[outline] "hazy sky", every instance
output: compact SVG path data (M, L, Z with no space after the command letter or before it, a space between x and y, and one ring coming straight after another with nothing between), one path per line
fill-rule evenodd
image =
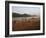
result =
M16 13L14 12L21 14L26 14L35 15L39 15L40 13L40 7L24 7L16 6L12 6L12 12Z

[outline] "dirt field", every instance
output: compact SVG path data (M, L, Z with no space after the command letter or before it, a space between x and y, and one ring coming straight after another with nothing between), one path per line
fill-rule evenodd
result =
M20 21L15 20L13 21L12 19L12 31L19 31L30 30L40 30L40 20L39 20L36 18L31 18L33 19L28 19L28 22L25 18L25 21L21 20L23 21L18 20Z

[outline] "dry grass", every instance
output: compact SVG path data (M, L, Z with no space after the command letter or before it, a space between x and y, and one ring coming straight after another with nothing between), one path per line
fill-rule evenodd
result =
M15 31L19 31L30 30L40 30L40 20L35 19L37 18L31 18L33 19L26 21L28 20L22 21L15 21L15 19L12 23L12 30Z

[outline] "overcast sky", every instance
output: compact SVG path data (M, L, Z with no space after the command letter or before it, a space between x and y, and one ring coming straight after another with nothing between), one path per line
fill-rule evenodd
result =
M35 15L39 15L40 13L40 7L24 7L16 6L12 6L12 12L22 14L26 14Z

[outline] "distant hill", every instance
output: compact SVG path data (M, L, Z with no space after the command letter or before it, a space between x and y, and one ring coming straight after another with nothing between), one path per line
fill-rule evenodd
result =
M28 17L32 15L24 14L12 13L12 17Z

